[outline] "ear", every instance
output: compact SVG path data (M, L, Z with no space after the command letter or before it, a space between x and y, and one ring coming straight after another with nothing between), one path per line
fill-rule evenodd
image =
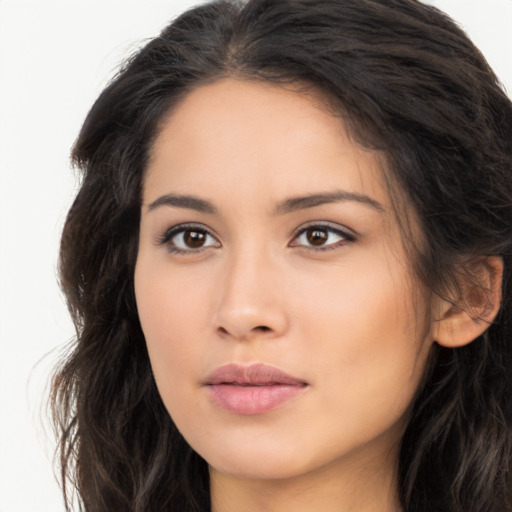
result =
M490 256L468 265L472 278L470 283L469 276L462 278L464 282L459 282L459 297L452 302L440 299L437 308L437 319L434 323L434 340L443 346L451 348L467 345L483 333L495 319L500 307L503 270L503 262L501 258L496 256Z

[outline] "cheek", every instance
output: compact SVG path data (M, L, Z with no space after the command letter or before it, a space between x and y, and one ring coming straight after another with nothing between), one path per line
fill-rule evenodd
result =
M391 422L404 413L409 405L420 382L430 347L422 331L423 308L420 300L414 300L412 280L406 272L398 273L396 262L393 268L385 264L375 265L363 260L354 263L347 272L340 270L339 275L330 280L322 279L323 286L316 288L310 287L307 293L295 293L302 299L296 310L308 311L307 315L297 316L300 320L299 329L304 342L315 346L309 356L313 366L319 370L326 392L323 398L322 407L338 411L351 411L355 416L354 425L368 425L372 421Z
M165 398L166 406L170 408L169 400L173 401L173 391L179 389L181 393L186 392L188 383L193 382L195 378L200 379L200 362L205 350L202 340L206 341L205 320L198 317L204 313L209 289L200 279L196 279L192 273L187 273L187 279L182 279L180 274L153 264L146 264L143 258L138 261L135 274L135 287L138 311L157 385L161 395Z
M146 256L143 250L138 259L135 271L135 290L138 310L140 319L149 344L163 342L171 336L180 338L188 332L199 326L198 320L200 315L204 313L206 304L210 295L209 288L209 282L205 277L205 273L180 269L176 270L166 259L167 255L164 253L155 257Z
M381 257L379 262L374 258L362 258L355 260L348 260L334 268L322 267L314 274L302 276L300 271L296 273L291 294L295 319L301 323L301 328L307 330L312 337L316 331L320 340L336 337L348 359L357 359L362 355L371 356L371 348L377 351L385 351L401 344L417 349L415 342L419 338L418 319L421 314L413 297L413 280L408 274L405 268L401 272L398 264L389 257Z

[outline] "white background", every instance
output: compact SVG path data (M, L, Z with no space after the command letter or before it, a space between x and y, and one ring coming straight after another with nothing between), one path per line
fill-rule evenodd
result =
M114 72L118 63L150 37L157 35L170 19L197 2L193 0L88 0L0 0L0 512L60 512L64 509L51 464L53 444L45 414L45 390L50 369L58 356L58 352L73 335L73 329L56 283L56 260L59 236L67 209L76 190L77 180L69 166L69 150L92 103ZM512 0L431 0L432 4L446 11L460 22L483 52L512 96Z

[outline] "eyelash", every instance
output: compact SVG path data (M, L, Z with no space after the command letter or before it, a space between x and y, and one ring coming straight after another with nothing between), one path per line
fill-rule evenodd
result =
M301 247L316 252L323 252L333 250L350 242L354 242L356 238L352 233L342 229L327 222L315 223L303 227L295 233L289 246L294 247ZM206 229L203 226L195 224L180 224L169 229L162 234L157 240L157 245L167 245L167 249L170 253L186 255L187 254L196 254L216 245L213 244L196 248L182 249L171 243L172 239L178 235L184 234L188 231L202 233L209 237L213 238L219 244L216 238ZM301 245L294 242L310 230L314 230L327 232L328 237L333 234L342 238L336 242L319 246L305 245Z
M156 240L159 245L167 245L167 249L170 253L179 254L192 254L201 252L211 246L211 245L205 247L184 249L177 247L171 243L173 238L180 234L184 234L188 231L193 232L203 233L216 240L216 238L206 229L203 226L195 224L181 224L171 228L166 231Z
M324 252L336 249L350 242L354 242L356 238L352 233L337 226L334 226L326 221L322 223L313 223L302 228L295 234L291 243L290 244L291 247L302 247L317 252ZM333 234L339 236L341 240L327 245L315 246L300 245L293 243L310 230L325 231L329 236Z

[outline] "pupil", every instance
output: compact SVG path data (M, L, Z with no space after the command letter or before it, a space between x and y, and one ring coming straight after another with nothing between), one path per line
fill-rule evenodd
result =
M196 231L185 231L184 237L186 245L192 248L199 248L204 244L206 236L204 232Z
M308 242L312 245L314 245L318 246L323 244L327 241L328 237L328 232L324 229L320 229L316 228L314 229L308 230L307 235Z

